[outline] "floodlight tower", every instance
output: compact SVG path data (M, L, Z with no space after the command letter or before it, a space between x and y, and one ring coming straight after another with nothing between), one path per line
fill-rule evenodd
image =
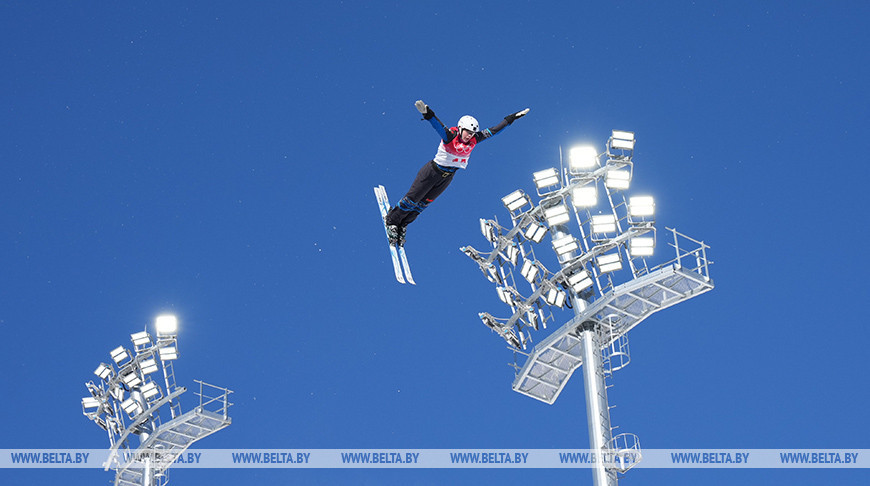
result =
M497 220L481 220L481 231L493 248L485 253L468 246L460 249L476 262L488 280L496 284L497 296L512 309L510 318L497 318L486 312L479 315L484 324L505 339L514 353L515 391L552 405L575 370L583 364L590 448L598 454L593 474L595 486L616 485L618 476L640 462L641 455L638 437L629 433L613 434L607 391L612 373L630 363L627 332L655 312L711 290L714 285L709 275L708 246L667 227L675 258L657 266L649 266L646 259L653 255L656 244L655 203L651 196L625 197L633 175L634 133L615 129L601 154L593 147L571 148L567 167L545 169L532 174L539 199L537 205L520 189L501 199L511 216L511 227L502 227ZM552 310L570 307L575 315L528 350L532 335L557 319ZM551 272L535 254L535 246L541 242L549 232L559 269ZM513 272L517 269L530 290L521 292Z
M199 386L197 407L183 414L179 400L186 388L176 386L173 362L178 358L177 335L177 318L164 314L155 320L156 340L146 330L132 334L133 354L121 345L110 352L112 363L101 363L94 372L100 380L85 383L91 395L82 399L83 414L107 432L110 443L110 453L104 465L105 471L112 467L116 472L114 486L165 486L168 482L168 469L193 442L230 425L231 420L228 414L230 390L194 380ZM162 384L151 376L162 370ZM134 436L139 438L134 444Z

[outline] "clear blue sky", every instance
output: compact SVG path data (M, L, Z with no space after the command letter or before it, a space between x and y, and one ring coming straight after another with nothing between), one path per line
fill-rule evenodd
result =
M576 375L553 406L512 392L511 352L477 320L477 312L508 313L475 265L457 250L465 244L484 247L477 218L506 215L499 198L518 188L532 191L531 173L558 164L559 146L603 142L614 128L636 131L635 189L656 195L659 227L670 226L710 244L716 290L651 317L631 333L632 364L615 376L613 423L638 435L644 448L869 448L866 259L868 60L870 6L862 2L586 2L570 6L533 2L66 2L7 1L0 5L0 348L0 448L105 448L105 433L81 415L79 403L94 367L161 312L175 312L181 323L178 381L191 386L195 377L234 389L233 426L196 444L199 448L370 449L588 448L582 380ZM511 112L530 106L532 113L475 150L469 166L409 230L407 246L418 286L395 283L371 187L383 183L394 200L402 196L420 165L434 155L439 138L412 107L421 97L448 123L469 112L489 127ZM463 484L592 483L589 470L185 470L172 473L173 484ZM867 484L867 471L635 469L622 481L628 484ZM0 470L4 484L100 484L113 478L101 469L60 470Z

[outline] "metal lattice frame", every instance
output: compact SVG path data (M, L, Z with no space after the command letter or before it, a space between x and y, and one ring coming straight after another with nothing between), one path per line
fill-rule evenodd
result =
M587 308L536 345L518 374L513 384L513 390L550 404L555 402L571 375L582 363L582 356L579 350L580 340L575 331L582 322L592 320L601 323L610 333L608 339L601 343L602 351L653 313L713 289L713 283L706 274L707 262L702 259L701 273L674 263L663 266L647 274L620 285L595 301ZM705 246L683 256L701 254Z
M590 447L604 455L592 472L596 485L616 485L617 477L638 463L641 457L639 442L635 434L613 434L607 396L611 374L630 362L627 333L653 313L713 289L705 244L671 229L675 259L652 268L645 258L652 254L656 237L654 207L651 196L626 199L625 192L634 173L634 133L614 130L603 155L586 149L588 165L544 170L534 174L538 201L537 205L520 189L501 199L511 216L512 227L502 227L497 220L481 220L481 232L493 248L486 253L467 246L460 249L477 263L486 278L495 284L500 299L511 308L511 317L499 318L487 313L479 314L483 323L505 340L514 353L515 378L512 389L546 403L553 404L576 369L583 365ZM553 307L572 306L575 316L528 350L534 334L556 320ZM534 246L540 243L549 232L560 269L551 272L536 256ZM608 204L593 214L598 198L601 193ZM531 289L525 294L517 287L524 278ZM514 277L517 270L523 279Z
M180 455L194 442L232 424L227 409L232 405L228 400L231 390L196 381L199 385L199 406L183 414L179 398L187 389L176 385L173 363L178 357L176 333L161 333L159 329L155 340L146 330L132 335L133 354L121 346L112 351L112 364L101 363L95 372L100 380L85 383L92 396L82 399L83 414L107 432L110 444L110 454L103 466L106 470L115 469L115 486L162 486L168 483L168 469ZM161 370L163 379L162 386L150 377Z

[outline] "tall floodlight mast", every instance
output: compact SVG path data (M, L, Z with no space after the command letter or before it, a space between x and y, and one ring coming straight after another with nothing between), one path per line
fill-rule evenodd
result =
M651 196L626 197L633 175L634 133L614 129L602 155L593 146L570 149L566 168L541 170L532 174L539 199L537 204L521 189L501 198L511 217L511 228L501 226L497 220L481 220L481 231L493 249L485 253L468 246L461 248L496 287L499 298L512 309L509 318L497 318L487 312L479 315L484 324L505 339L514 353L515 391L549 404L554 403L574 371L583 364L583 372L590 448L599 455L593 473L595 486L616 485L617 476L639 463L641 455L638 437L631 433L613 434L607 391L612 373L630 363L627 332L655 312L710 290L715 286L709 276L708 246L669 228L668 245L675 250L675 258L652 268L647 262L656 247L655 204ZM573 308L574 316L530 348L533 331L540 331L556 320L553 309ZM550 271L535 255L535 248L549 232L559 269ZM518 284L530 290L521 293Z
M178 357L177 335L178 325L175 316L158 316L155 322L156 337L152 337L146 330L132 334L133 353L121 345L110 352L111 363L101 363L93 373L100 379L85 383L90 395L82 399L83 414L107 432L110 444L109 456L104 464L105 471L111 468L116 471L114 486L165 486L168 482L168 469L193 442L230 425L231 420L228 414L230 390L194 380L199 386L197 407L184 414L178 399L187 389L176 385L173 363Z

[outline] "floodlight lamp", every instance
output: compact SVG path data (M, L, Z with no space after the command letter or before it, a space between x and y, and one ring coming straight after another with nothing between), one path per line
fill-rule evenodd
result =
M487 313L480 313L479 316L482 321L485 325L491 329L496 329L501 327L497 322L493 316Z
M522 190L517 190L506 196L502 199L503 203L509 212L513 212L521 208L526 205L531 203L530 199L525 194Z
M537 223L532 223L525 229L523 234L525 238L536 243L540 243L548 231L547 227Z
M630 170L618 169L612 169L607 171L605 178L605 186L612 189L618 189L623 190L628 189L630 184L631 174Z
M564 224L570 221L570 215L566 206L562 204L557 205L544 210L544 216L550 226L555 226Z
M497 284L501 284L502 280L501 276L497 273L493 264L489 264L486 268L485 277L491 282Z
M107 381L110 376L112 375L113 371L110 365L104 364L106 363L102 363L94 370L94 374L100 378Z
M137 333L131 334L131 340L133 344L137 347L145 345L150 343L150 336L147 331L143 331Z
M545 170L539 171L534 173L533 176L537 189L542 189L547 187L554 186L560 183L560 179L558 173L555 168L550 168Z
M650 256L654 254L655 239L652 237L635 237L630 240L630 252L633 257L644 256Z
M612 253L603 255L596 257L596 262L601 272L604 273L620 270L622 266L620 255L617 251L616 253Z
M512 329L504 329L502 335L506 341L517 349L521 349L522 345L520 341Z
M144 399L148 400L160 394L160 388L152 381L150 381L141 387L140 391Z
M516 245L512 243L506 246L504 250L507 257L510 262L515 266L517 263L519 252L519 250Z
M570 276L567 281L569 286L577 293L591 286L593 283L588 273L585 269L582 269Z
M142 381L134 369L130 373L122 375L122 381L129 387L134 387L142 383Z
M101 403L97 398L93 397L86 397L82 399L82 405L84 410L99 408Z
M539 272L539 268L535 263L530 260L525 260L521 269L521 275L530 283L534 283L535 278Z
M629 198L629 214L634 217L649 217L655 215L655 204L652 196L634 196Z
M580 146L569 149L569 166L571 173L585 172L595 167L598 163L598 154L595 148L591 146Z
M123 401L121 404L122 409L132 418L139 414L141 411L141 407L138 402L131 397Z
M158 371L158 366L155 359L151 358L145 360L140 363L140 368L143 374L146 375Z
M532 308L529 308L526 313L528 323L536 330L538 330L538 325L539 321L538 316Z
M513 295L506 287L498 286L496 289L499 297L504 303L509 305L513 305Z
M463 247L459 249L477 263L481 262L483 259L478 252L474 248L469 246L470 247Z
M129 354L123 346L119 346L110 352L110 355L116 364L120 365L120 363L129 358Z
M161 361L165 361L175 360L178 358L178 354L177 347L173 346L166 346L164 347L159 347L158 350Z
M577 241L572 235L567 235L560 238L553 240L552 244L558 256L561 257L571 252L575 251L580 248Z
M545 300L548 304L556 306L560 308L564 306L566 299L566 293L563 291L555 288L551 288L548 292Z
M624 150L628 150L630 151L634 149L635 141L635 134L632 132L617 130L613 130L610 144L611 149Z
M605 214L601 215L593 215L591 221L592 229L592 233L596 234L615 233L617 229L615 216L612 214Z
M161 315L156 318L155 323L158 337L165 336L173 336L177 335L177 318L173 315Z
M574 206L579 208L582 207L592 207L597 205L597 188L593 185L588 186L576 187L571 191L571 199Z
M494 243L495 239L494 233L495 235L494 229L488 221L482 218L480 220L480 227L482 235L491 243Z

